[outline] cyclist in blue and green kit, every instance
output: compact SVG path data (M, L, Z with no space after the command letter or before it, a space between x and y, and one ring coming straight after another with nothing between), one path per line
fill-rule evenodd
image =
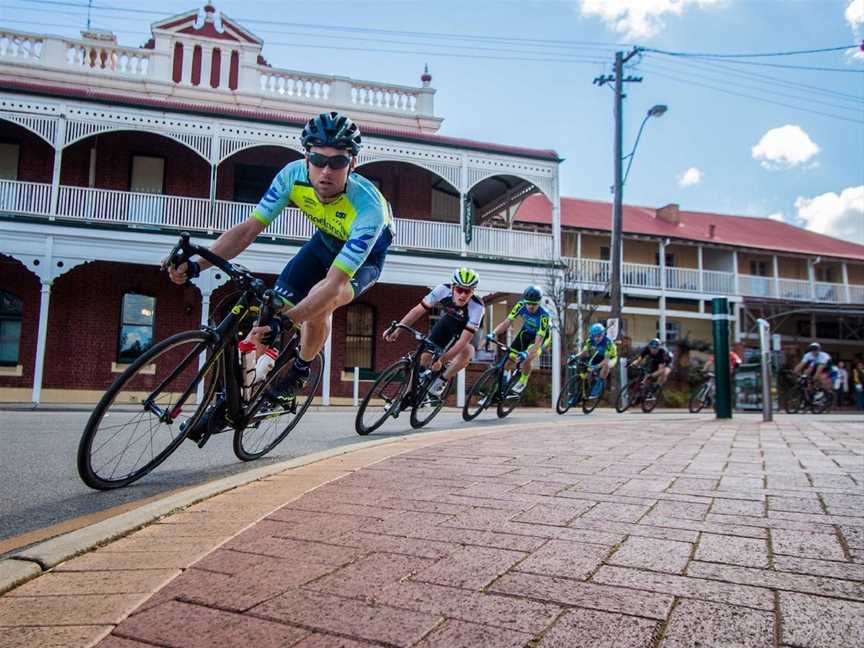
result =
M551 321L549 312L540 305L543 296L541 288L535 286L530 286L524 290L522 297L513 307L505 320L500 323L489 337L495 339L509 329L517 318L521 318L523 323L519 332L512 341L511 347L514 351L510 359L522 358L521 373L520 379L513 388L513 392L518 394L525 390L535 360L541 355L542 351L550 345L552 340Z

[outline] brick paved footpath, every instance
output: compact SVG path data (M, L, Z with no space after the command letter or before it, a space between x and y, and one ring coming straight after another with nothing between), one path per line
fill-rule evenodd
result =
M433 442L418 434L398 451L384 445L290 471L200 503L111 544L67 562L0 597L0 646L201 647L303 648L379 646L628 648L731 647L862 648L864 637L864 425L859 422L782 416L773 425L742 417L724 423L705 417L674 421L648 417L606 422L573 416L564 426L454 432Z

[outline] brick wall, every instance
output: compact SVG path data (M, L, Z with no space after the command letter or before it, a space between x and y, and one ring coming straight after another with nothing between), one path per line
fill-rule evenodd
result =
M61 184L76 186L88 186L90 151L95 145L97 152L95 175L95 187L103 189L128 191L130 187L133 155L160 157L165 159L163 194L195 197L208 197L210 165L192 150L173 140L158 135L134 131L123 131L98 135L73 144L64 150L61 177Z
M431 214L431 204L432 186L441 179L432 173L420 167L408 164L392 162L377 162L364 165L358 169L358 173L368 178L379 182L382 193L390 201L395 215L400 218L429 219Z
M290 149L274 146L260 146L241 151L222 162L219 166L217 172L217 199L230 201L234 199L234 172L237 164L245 164L271 167L280 169L290 162L301 158L300 154Z
M51 183L53 168L53 148L46 141L22 127L6 121L0 121L0 141L19 145L19 157L18 180L32 182Z
M40 292L41 288L39 279L22 264L12 257L0 255L0 290L13 294L22 300L22 317L18 364L22 366L22 376L0 376L0 387L31 387L33 382L40 303Z

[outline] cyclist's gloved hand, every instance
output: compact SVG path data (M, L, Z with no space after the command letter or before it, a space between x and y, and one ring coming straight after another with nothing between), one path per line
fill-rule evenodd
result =
M497 340L497 336L495 334L491 333L490 333L485 336L485 338L486 340L491 341L495 341Z
M520 361L525 361L528 357L528 355L526 351L522 351L518 352L517 356Z
M200 264L197 262L189 259L186 263L186 274L188 279L191 279L199 277L201 272Z
M282 326L281 318L277 316L271 319L266 325L270 327L270 331L264 334L261 340L262 344L269 347L275 346L277 341L281 340Z

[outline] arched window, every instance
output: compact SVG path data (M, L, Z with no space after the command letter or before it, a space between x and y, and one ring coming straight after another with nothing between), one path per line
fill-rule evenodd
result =
M346 328L345 369L350 371L354 367L369 370L374 370L375 311L372 305L360 303L350 305L346 309Z
M21 299L10 293L0 291L0 366L16 366L18 363L20 347L22 314L23 308Z

